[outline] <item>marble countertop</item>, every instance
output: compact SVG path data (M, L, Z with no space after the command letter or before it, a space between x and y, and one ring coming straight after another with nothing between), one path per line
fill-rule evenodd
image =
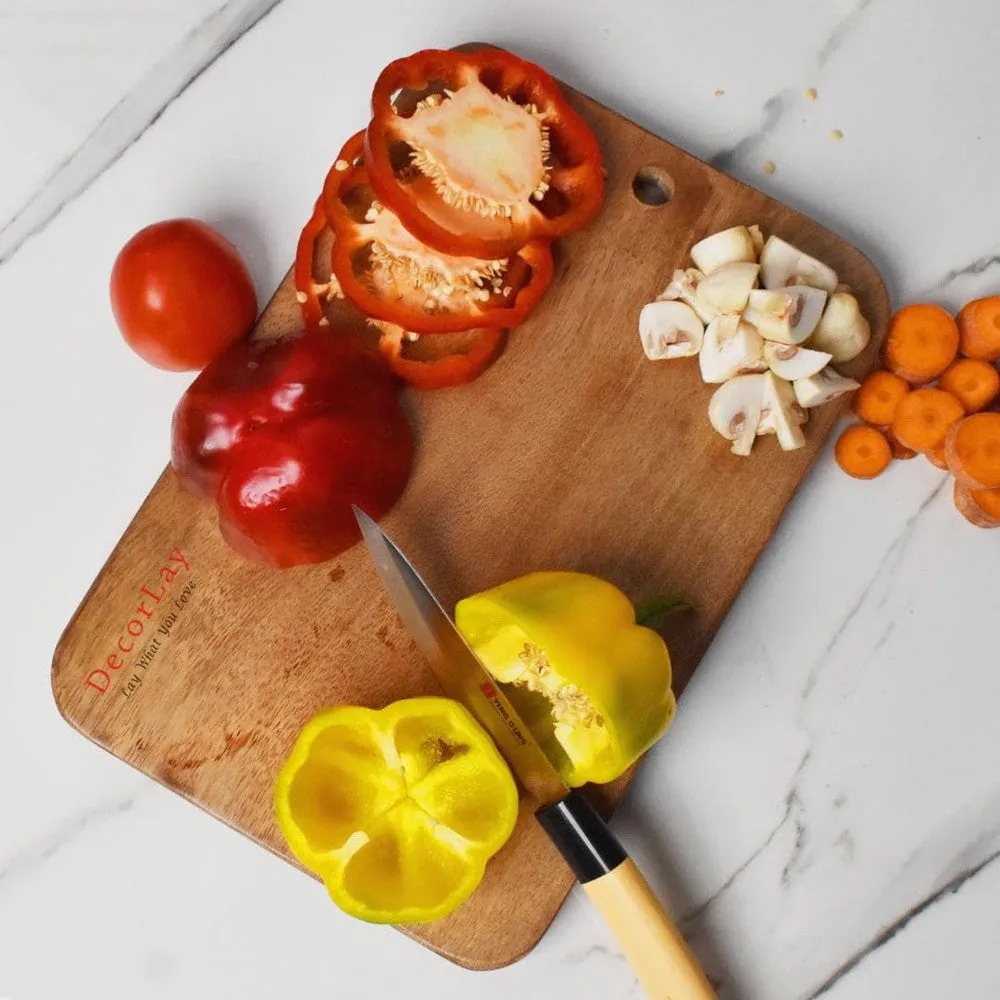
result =
M0 742L0 996L9 1000L222 1000L304 996L450 998L638 997L639 989L600 920L575 892L536 951L498 973L463 972L393 931L347 920L310 880L80 738L56 714L47 669L59 633L166 460L168 416L187 379L149 369L119 341L106 299L113 255L133 232L153 219L191 214L215 223L246 253L263 299L282 277L318 186L343 137L364 122L368 84L387 60L414 49L485 38L512 47L651 129L813 216L858 244L883 271L895 302L929 297L951 308L1000 285L1000 201L993 195L1000 149L996 118L1000 6L983 0L687 0L582 4L579 0L350 4L310 0L0 0L0 308L6 370L0 402L4 465L2 615L5 640ZM902 464L871 485L847 480L825 456L807 480L687 690L675 725L644 766L615 823L720 983L721 1000L993 999L1000 995L1000 726L998 538L970 527L954 513L943 475L921 460Z

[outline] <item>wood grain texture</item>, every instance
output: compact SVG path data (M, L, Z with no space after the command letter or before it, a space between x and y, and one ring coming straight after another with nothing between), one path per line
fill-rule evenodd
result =
M713 389L701 383L696 359L654 364L644 359L637 334L638 309L662 289L695 240L731 225L757 223L832 265L856 292L877 334L870 351L853 365L854 373L869 369L890 311L886 291L876 270L861 253L818 224L717 171L577 93L569 98L595 130L605 153L608 199L597 221L559 246L556 281L533 317L512 335L506 354L474 385L407 399L419 442L416 470L404 497L383 524L446 603L538 568L581 570L606 577L635 599L655 593L682 595L698 610L674 621L669 637L679 690L687 681L844 406L836 403L812 412L804 450L782 454L773 437L759 440L749 461L734 456L707 423L706 407ZM249 564L230 553L217 532L214 510L183 493L168 468L161 476L68 626L54 655L52 688L64 718L90 739L290 862L272 811L272 783L300 728L322 707L342 702L378 707L398 698L436 691L435 682L400 625L361 544L325 565L277 572ZM442 955L472 969L494 968L515 961L538 942L572 885L572 877L524 805L515 836L489 867L481 888L450 919L403 930ZM263 313L258 333L271 336L299 328L299 315L289 275ZM661 207L644 206L633 196L632 177L643 167L656 167L669 178L674 197ZM105 669L111 684L103 695L85 683L95 669ZM598 794L610 808L624 791L628 777ZM161 566L180 569L168 583ZM175 549L189 565L168 561Z

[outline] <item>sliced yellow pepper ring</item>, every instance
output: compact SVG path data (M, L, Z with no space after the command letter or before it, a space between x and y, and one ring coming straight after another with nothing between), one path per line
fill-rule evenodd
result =
M417 923L443 918L470 896L481 881L487 860L508 840L517 818L518 794L510 771L485 731L459 703L444 698L424 697L397 702L379 711L351 706L330 709L315 717L302 731L276 782L275 799L278 822L293 853L303 864L322 878L334 902L349 915L377 923Z
M611 781L620 776L662 734L674 716L676 704L671 688L671 662L667 648L659 634L636 624L634 607L623 593L606 581L578 572L536 572L458 602L455 622L493 677L506 687L506 692L570 786Z

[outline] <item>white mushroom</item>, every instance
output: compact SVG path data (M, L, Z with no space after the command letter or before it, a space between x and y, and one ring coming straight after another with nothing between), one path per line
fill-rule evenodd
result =
M835 363L847 362L858 356L868 345L871 335L870 325L861 312L859 303L853 295L845 292L838 292L831 296L810 341L810 347L829 353Z
M745 226L736 226L705 238L694 245L689 253L696 267L705 274L709 275L720 267L730 263L748 262L755 263L757 256L751 235Z
M754 248L755 254L758 258L762 251L765 242L764 237L759 225L752 225L747 228Z
M709 384L722 383L741 373L765 371L767 366L763 359L764 342L755 328L744 322L736 315L725 315L717 318L708 325L699 357L699 363L702 379Z
M792 385L769 371L762 376L763 381L762 404L756 432L760 434L775 433L781 449L788 451L800 448L805 444L805 438L800 426L805 423L806 415L797 402Z
M831 354L777 342L768 341L763 346L763 356L771 371L780 378L791 382L814 375L825 367L831 360Z
M758 423L757 436L763 436L777 433L777 422L772 409L766 405L766 398L765 403L762 407L761 415ZM788 410L790 422L795 426L800 427L806 425L809 420L809 411L801 407L795 400Z
M826 299L826 293L810 286L798 285L776 290L752 290L749 294L744 318L755 326L765 339L793 345L800 345L813 333L821 317Z
M703 323L707 324L718 315L718 310L709 308L698 302L695 294L698 286L704 278L704 274L697 269L691 268L684 270L675 270L670 283L657 298L657 300L677 300L682 301L693 308Z
M756 263L739 262L726 264L701 280L695 292L696 301L703 308L723 314L739 313L745 308L751 291L756 284L759 268Z
M662 360L696 355L701 349L704 331L702 322L691 307L679 301L660 300L644 305L639 318L639 332L645 354L650 360Z
M776 236L772 235L764 245L760 255L761 275L761 283L765 289L776 289L798 284L803 284L820 289L831 294L838 284L838 277L833 269Z
M807 408L817 407L848 392L856 390L860 385L857 381L840 375L836 370L828 366L815 375L796 380L793 385L795 396L800 406Z
M737 375L719 387L713 395L708 408L708 415L713 428L721 435L732 442L732 453L744 456L749 455L755 437L762 404L764 374Z

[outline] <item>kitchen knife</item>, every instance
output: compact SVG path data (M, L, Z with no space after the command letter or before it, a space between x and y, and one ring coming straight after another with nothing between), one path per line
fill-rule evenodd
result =
M410 562L374 521L355 506L354 511L375 566L403 622L448 695L463 703L490 733L525 790L540 803L535 816L563 856L587 894L606 920L646 993L653 1000L716 1000L716 995L699 964L638 868L603 820L580 792L569 790L522 720Z

